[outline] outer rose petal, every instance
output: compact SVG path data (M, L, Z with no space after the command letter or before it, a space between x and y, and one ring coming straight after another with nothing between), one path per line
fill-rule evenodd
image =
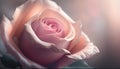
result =
M70 55L68 55L68 57L76 60L83 59L87 58L97 53L99 53L99 52L98 48L94 45L93 45L92 41L91 43L90 41L86 34L82 32L80 38L79 39L79 43L73 47L73 49L71 51L72 54Z
M99 52L98 48L91 43L89 39L86 35L86 34L82 32L80 37L79 40L78 44L74 46L71 50L71 55L65 55L61 60L57 62L56 67L57 67L61 68L71 64L72 63L78 60L89 58L91 56L97 53L99 53Z
M43 68L44 69L44 67L33 62L25 57L20 50L16 45L14 41L13 43L13 40L11 38L11 34L10 33L12 30L13 29L11 24L9 20L4 16L3 21L0 26L1 30L0 28L1 32L1 35L5 45L8 53L10 53L10 54L15 56L17 60L21 63L23 68L27 68L25 67L29 68L27 67L34 68Z

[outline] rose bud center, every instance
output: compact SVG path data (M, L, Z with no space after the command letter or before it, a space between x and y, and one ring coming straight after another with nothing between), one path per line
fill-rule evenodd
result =
M58 20L54 18L46 18L42 19L36 20L32 23L32 27L35 33L41 40L49 42L51 41L47 41L48 39L47 40L45 36L50 37L48 36L53 36L63 38L64 36L64 29L62 23Z

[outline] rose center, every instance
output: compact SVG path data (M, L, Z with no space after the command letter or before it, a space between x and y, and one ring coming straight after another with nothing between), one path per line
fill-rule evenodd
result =
M39 38L45 39L45 38L48 38L47 36L50 35L53 37L54 36L60 37L63 38L64 37L64 27L60 21L54 18L43 18L43 19L36 20L32 23L32 27L35 33ZM50 36L49 36L50 37Z
M60 24L58 23L61 23L57 20L49 19L44 19L41 21L45 24L43 25L46 25L49 30L59 33L59 32L63 32L62 31L61 29L62 29Z

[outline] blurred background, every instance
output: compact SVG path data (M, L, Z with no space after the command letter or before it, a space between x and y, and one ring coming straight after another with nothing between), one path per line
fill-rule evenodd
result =
M81 22L83 26L82 25L82 30L86 33L92 42L100 49L100 53L86 60L86 61L90 66L98 68L120 68L120 34L120 0L52 0L54 1L59 5L60 5L65 12L74 20L76 21L80 21ZM16 7L20 5L26 1L27 0L0 0L0 17L1 17L3 13L4 15L8 16L8 18L12 19L12 17L11 17L14 12L15 8ZM4 45L0 45L0 50L5 50L3 46ZM2 44L1 42L0 44Z

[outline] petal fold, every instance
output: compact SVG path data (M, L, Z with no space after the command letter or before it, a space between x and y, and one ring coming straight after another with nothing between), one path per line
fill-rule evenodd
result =
M83 31L81 34L81 38L80 36L78 44L73 47L72 48L70 52L71 52L71 54L67 54L63 57L57 62L56 63L56 67L61 68L62 68L69 65L74 62L79 60L86 59L96 54L97 53L99 53L99 49L91 42L90 41L89 39Z
M80 40L78 44L77 45L76 44L74 48L73 46L73 50L71 50L72 55L71 53L71 55L67 55L68 57L72 59L79 60L89 58L89 57L95 55L93 54L99 53L99 49L91 42L90 41L86 34L82 32L81 35L81 36L79 40Z

